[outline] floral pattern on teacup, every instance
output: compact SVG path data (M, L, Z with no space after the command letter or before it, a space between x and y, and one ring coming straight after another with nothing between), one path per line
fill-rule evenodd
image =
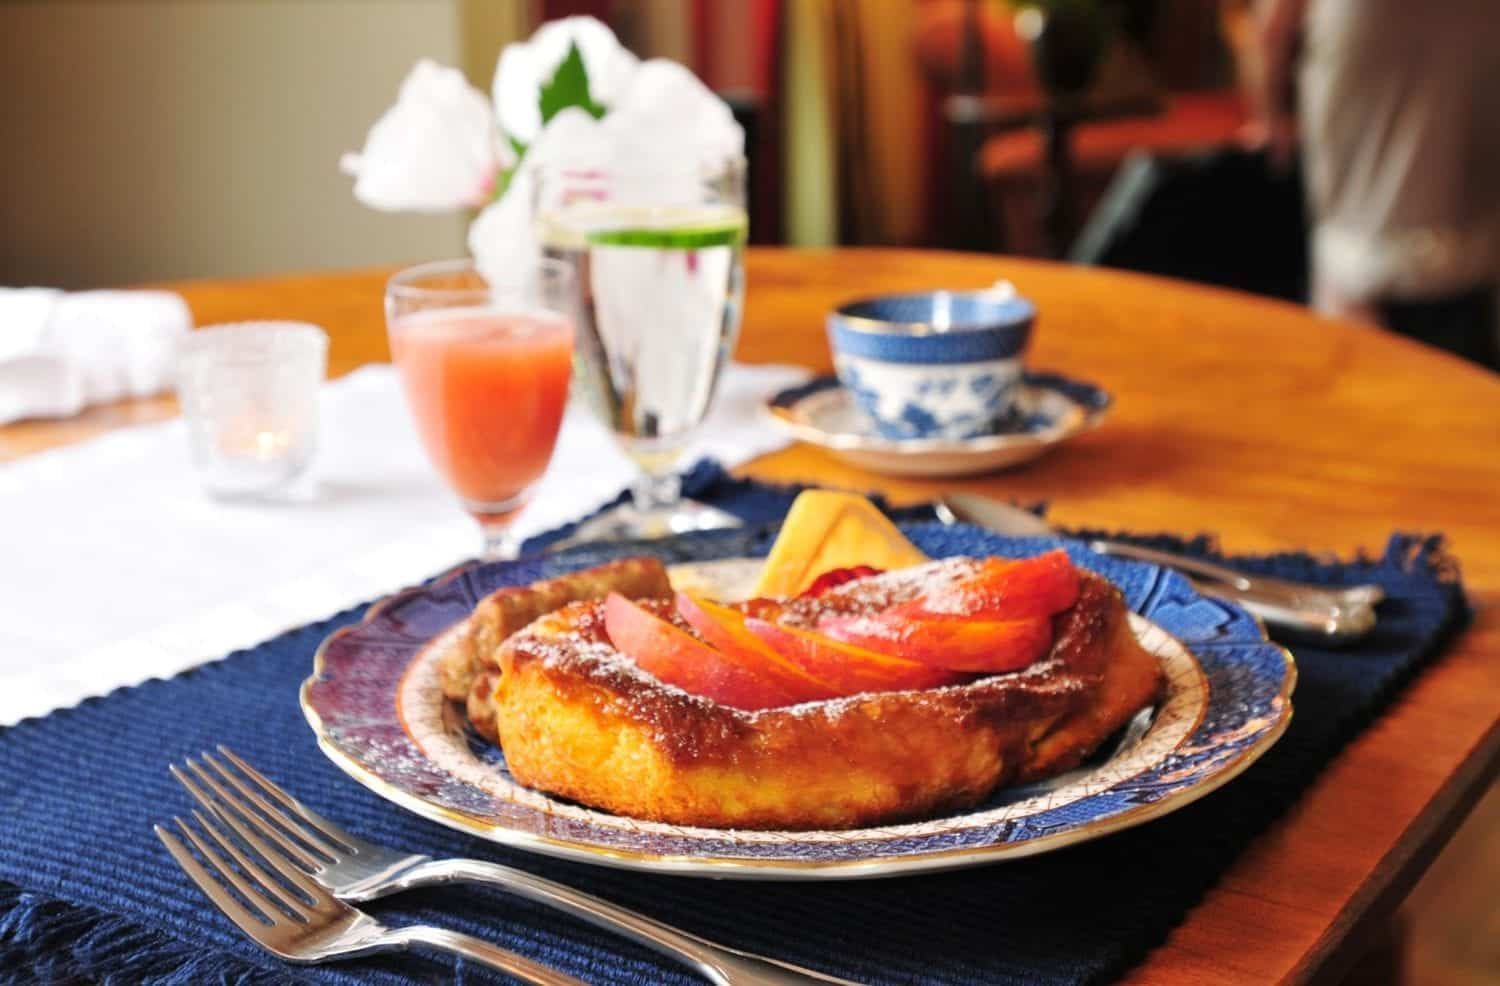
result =
M840 380L854 397L857 406L868 416L878 434L889 439L968 438L1007 430L1017 423L1014 400L1022 369L1020 361L925 365L898 364L841 355L835 359Z

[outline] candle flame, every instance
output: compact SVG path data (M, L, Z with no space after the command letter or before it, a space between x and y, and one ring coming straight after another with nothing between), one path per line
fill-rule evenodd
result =
M287 435L283 432L263 430L257 433L255 437L255 450L258 456L264 459L269 459L277 457L285 450L289 443Z

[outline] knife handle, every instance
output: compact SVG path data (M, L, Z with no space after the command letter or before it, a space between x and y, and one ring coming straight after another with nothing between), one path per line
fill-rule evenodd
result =
M1201 582L1190 578L1196 589L1205 595L1236 604L1269 626L1307 638L1313 638L1329 643L1341 643L1355 640L1367 633L1376 623L1374 608L1368 605L1347 606L1332 610L1298 608L1282 599L1220 583Z
M1202 559L1115 541L1096 540L1089 543L1089 547L1098 553L1142 561L1179 570L1186 574L1200 576L1238 591L1255 593L1260 598L1278 601L1287 607L1308 612L1326 611L1333 619L1348 610L1360 610L1368 608L1379 602L1384 595L1379 586L1366 585L1343 588L1334 588L1288 581L1268 576L1251 575Z

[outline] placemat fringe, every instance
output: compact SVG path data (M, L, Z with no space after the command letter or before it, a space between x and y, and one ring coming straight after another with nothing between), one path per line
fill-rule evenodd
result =
M211 983L236 984L287 983L287 977L248 965L237 957L218 950L207 950L172 935L151 930L135 921L89 907L75 905L0 882L0 954L6 955L7 966L0 970L0 982L7 985L94 982L103 969L111 982L168 986L194 986Z
M1414 574L1430 574L1443 584L1455 586L1461 584L1461 567L1458 559L1449 552L1446 537L1440 534L1397 534L1392 537L1387 547L1386 560L1398 565L1403 571Z

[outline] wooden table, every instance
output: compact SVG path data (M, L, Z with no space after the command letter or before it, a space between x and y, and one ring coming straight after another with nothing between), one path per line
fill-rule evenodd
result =
M1049 499L1058 522L1137 530L1214 531L1230 550L1306 549L1340 553L1380 549L1391 530L1447 532L1479 613L1471 630L1328 767L1307 794L1246 852L1180 927L1129 978L1138 983L1337 981L1500 769L1500 376L1382 332L1314 318L1301 308L1153 278L1003 258L931 252L870 250L750 251L750 295L738 358L830 368L821 315L837 301L861 294L938 286L973 287L1007 276L1038 303L1041 314L1031 362L1102 382L1117 395L1117 408L1105 426L1020 471L951 483L888 479L849 467L812 448L796 447L761 458L742 470L755 477L884 490L899 501L923 499L942 489L962 488L1025 501ZM178 285L201 323L267 317L309 319L330 330L332 374L388 358L380 304L382 271ZM0 458L11 458L175 412L169 397L94 410L66 423L21 423L0 429Z

